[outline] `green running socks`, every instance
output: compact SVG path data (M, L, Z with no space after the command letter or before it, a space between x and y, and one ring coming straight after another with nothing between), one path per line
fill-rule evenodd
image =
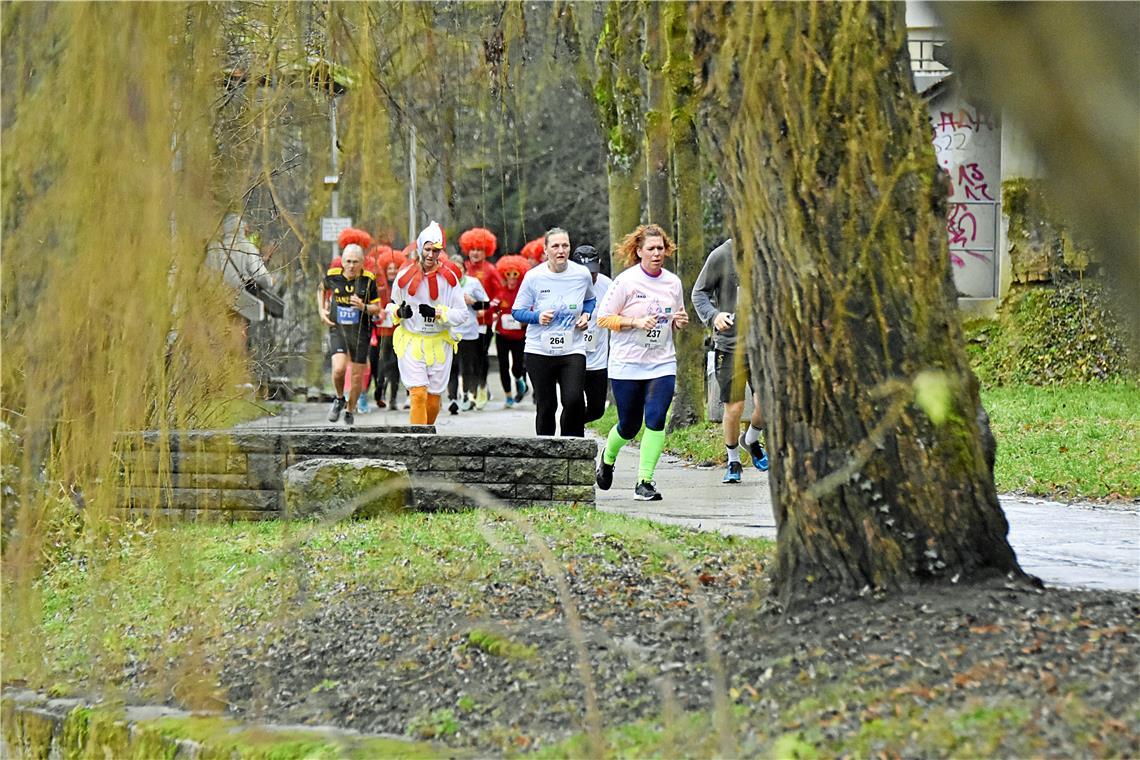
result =
M620 449L632 439L625 439L620 436L616 423L611 429L608 435L603 455L603 462L611 465L615 463Z
M655 431L647 428L643 431L640 447L640 457L638 478L639 482L645 482L652 481L656 466L663 451L665 440L665 430Z

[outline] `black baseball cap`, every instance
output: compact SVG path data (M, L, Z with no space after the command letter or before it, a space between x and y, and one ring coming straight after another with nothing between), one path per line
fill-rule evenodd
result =
M591 273L598 273L600 270L600 257L595 247L588 245L579 245L570 256L570 260L581 265L586 266Z

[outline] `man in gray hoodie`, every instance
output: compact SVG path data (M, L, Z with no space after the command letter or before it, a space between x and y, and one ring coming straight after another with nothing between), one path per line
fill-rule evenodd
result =
M696 312L703 323L713 328L715 378L719 388L720 399L724 404L723 426L728 462L723 483L741 483L742 475L739 447L747 448L754 465L760 472L768 469L768 457L760 441L763 425L763 416L758 395L753 390L753 411L747 432L738 434L744 406L745 385L751 386L755 375L749 371L747 356L737 357L736 309L739 284L734 260L733 241L729 238L710 253L694 285L691 295Z

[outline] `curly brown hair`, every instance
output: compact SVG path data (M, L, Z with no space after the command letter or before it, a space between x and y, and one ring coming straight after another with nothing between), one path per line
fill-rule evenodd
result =
M658 237L663 240L665 247L664 257L670 257L676 250L676 245L664 230L656 224L639 225L634 231L626 235L616 249L616 259L627 267L639 262L638 251L643 245L645 240L650 237Z

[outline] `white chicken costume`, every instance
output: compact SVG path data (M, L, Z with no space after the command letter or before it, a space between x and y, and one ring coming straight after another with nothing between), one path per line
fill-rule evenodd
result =
M441 396L446 389L457 343L454 330L467 322L469 318L460 281L461 274L455 265L439 260L445 237L439 224L433 221L417 237L418 260L410 263L398 272L394 281L389 308L397 325L392 339L402 382L409 390L411 407L409 420L413 424L433 424L439 412Z

